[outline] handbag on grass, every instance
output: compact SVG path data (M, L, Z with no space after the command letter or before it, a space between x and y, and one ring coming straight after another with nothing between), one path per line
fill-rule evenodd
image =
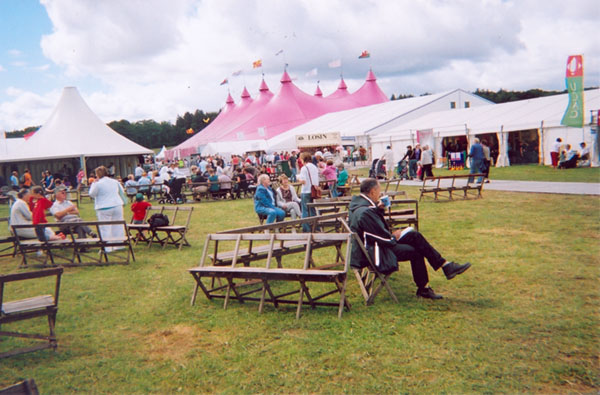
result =
M319 186L317 185L316 187L312 180L312 178L310 174L310 170L307 166L307 171L311 184L311 198L314 199L318 199L322 197L322 192Z

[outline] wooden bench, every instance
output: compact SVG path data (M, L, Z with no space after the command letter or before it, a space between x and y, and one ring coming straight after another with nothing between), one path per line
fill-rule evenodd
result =
M194 183L188 182L182 189L182 194L193 201L202 201L202 198L209 200L219 200L228 198L233 200L237 197L234 192L235 190L236 181L232 180L230 181L206 182ZM219 184L219 191L210 191L211 185ZM201 192L199 191L194 192L194 188L206 187L206 190ZM230 186L230 188L223 188L223 186ZM245 195L246 191L244 191Z
M19 273L0 275L0 326L14 322L31 319L38 317L47 317L49 328L49 335L14 332L10 331L0 331L0 336L5 336L45 340L46 343L33 346L20 348L0 353L0 358L2 358L43 349L57 347L57 341L55 333L55 325L58 308L59 295L61 276L63 272L63 267L55 268L31 272ZM40 295L24 299L9 301L4 301L5 284L42 278L55 276L56 278L53 295ZM31 289L28 283L26 289Z
M9 217L1 217L0 220L0 257L12 256L16 256L17 251L16 244L16 240L14 236L10 230L8 225L9 221Z
M193 207L189 206L162 206L161 213L169 217L169 225L165 226L155 227L148 226L151 234L148 246L151 247L153 243L158 243L164 248L168 245L175 245L180 251L183 246L191 246L186 238L193 210Z
M76 232L68 232L64 240L42 241L20 237L19 230L35 230L35 225L12 225L13 233L15 237L18 251L22 258L20 267L28 267L31 260L42 266L47 266L49 261L52 266L59 264L66 266L78 266L120 264L127 264L135 258L125 221L83 221L72 223L51 223L40 225L45 228L50 226L57 234L59 229L68 226L87 226L95 230L97 237L83 238L75 238ZM101 227L110 225L123 226L124 238L106 238L102 236ZM108 248L117 250L107 253Z
M241 233L237 234L209 234L204 246L200 266L188 270L196 281L190 304L194 305L199 287L208 299L223 298L226 309L231 296L241 303L247 301L259 301L259 312L263 311L265 302L270 302L277 308L281 304L296 304L296 318L300 317L302 306L305 302L313 308L317 306L338 306L338 318L342 316L343 308L351 308L345 296L349 254L351 233L325 234L318 233L292 234L277 233L265 234L255 234ZM234 242L235 246L230 265L226 266L219 265L205 266L211 240L215 245L215 252L211 261L215 264L215 258L220 254L218 250L219 242ZM240 259L242 242L257 243L266 243L266 257L263 252L260 259L256 256L251 262L256 265L250 266L248 260ZM312 251L317 248L323 248L324 245L336 247L335 263L319 265ZM303 267L283 267L282 258L303 254ZM334 289L309 288L307 283L334 283ZM297 282L299 287L291 290L283 286L279 292L276 282ZM339 302L322 301L325 297L339 293ZM276 248L287 243L296 248ZM215 285L215 280L226 280L226 285L221 284ZM341 254L341 246L346 243L346 254ZM288 298L295 293L300 293L297 299ZM271 263L274 257L278 258L276 267ZM203 278L207 278L211 281L208 285L203 282ZM259 261L264 259L264 264L256 266ZM261 291L260 298L254 295ZM243 266L238 266L239 262L244 262ZM342 267L334 270L333 267Z
M474 195L476 199L482 197L483 182L484 174L477 173L479 174L462 174L446 176L432 177L424 177L422 186L420 190L420 195L419 200L421 200L423 196L430 193L434 195L434 201L439 201L437 196L441 193L448 193L448 200L453 200L453 192L463 192L463 199L467 199L470 195ZM482 182L476 182L480 176L482 178ZM469 192L476 192L470 194Z
M0 395L37 395L39 394L37 386L33 379L28 379L1 389L0 390Z
M407 226L414 226L418 231L419 223L418 201L415 199L396 199L390 199L391 204L389 208L385 209L384 216L390 231ZM350 204L349 200L333 200L329 201L320 201L308 203L308 206L314 208L318 216L331 213L336 213L342 211L347 211Z
M400 196L405 196L407 192L399 190L401 179L397 178L396 179L382 180L379 181L382 190L382 194L392 197L392 198Z

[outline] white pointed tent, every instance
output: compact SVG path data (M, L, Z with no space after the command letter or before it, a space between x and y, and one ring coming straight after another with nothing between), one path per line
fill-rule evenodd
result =
M62 170L65 165L76 173L80 165L76 162L88 160L87 164L89 168L102 164L107 165L111 162L116 166L117 175L125 175L134 169L139 155L152 154L152 151L127 139L110 128L89 108L75 87L65 87L57 105L47 121L32 137L22 143L17 149L5 156L0 157L0 163L5 162L4 170L5 174L13 168L19 169L20 174L26 167L30 168L35 179L41 170L48 169L54 172Z
M165 148L164 144L159 152L155 157L157 159L163 159L165 158L166 146Z

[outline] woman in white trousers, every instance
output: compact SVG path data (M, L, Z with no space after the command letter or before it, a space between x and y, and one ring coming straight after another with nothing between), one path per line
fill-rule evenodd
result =
M119 182L109 177L107 167L101 166L95 169L96 179L91 186L89 190L89 195L94 198L95 202L94 207L96 211L98 221L104 221L123 220L123 206L124 202L121 196L125 194ZM107 240L114 239L125 239L124 229L122 225L103 225L99 227L102 238ZM107 247L105 250L107 253L124 247Z

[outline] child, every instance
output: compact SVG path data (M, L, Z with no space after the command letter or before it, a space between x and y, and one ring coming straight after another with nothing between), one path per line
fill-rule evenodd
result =
M30 201L30 207L32 207L32 225L38 225L47 223L45 211L51 207L53 203L44 196L42 187L36 185L32 190ZM52 241L54 240L65 239L65 237L62 233L54 234L49 228L41 226L35 226L35 231L39 241L43 242L48 240Z
M137 193L135 199L136 201L131 205L131 209L133 213L133 219L132 224L143 224L145 218L147 210L152 205L148 202L144 201L144 195L141 193Z

